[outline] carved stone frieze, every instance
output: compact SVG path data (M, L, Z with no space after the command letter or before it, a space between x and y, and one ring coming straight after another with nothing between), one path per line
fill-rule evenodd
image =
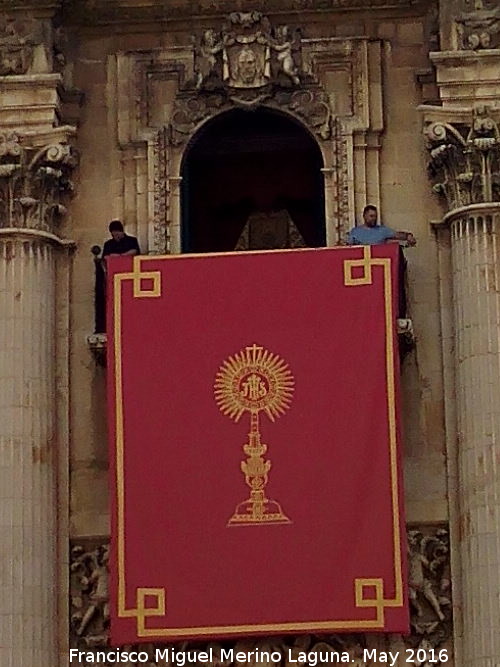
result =
M13 17L8 15L2 14L0 17L0 76L26 74L32 65L34 50L35 46L42 43L43 39L43 29L41 23L33 19Z
M445 650L450 659L452 621L448 531L445 527L425 526L408 530L408 548L409 586L411 617L411 634L407 637L396 635L359 635L351 634L316 636L307 635L230 641L222 643L182 643L175 646L177 650L195 652L205 650L211 645L214 649L214 655L218 657L220 646L235 647L237 651L248 651L256 649L280 652L283 657L280 667L293 667L288 660L289 655L297 656L301 651L309 653L336 652L349 654L349 662L356 667L367 667L377 663L367 658L364 649L389 650L403 652L407 649L423 649L430 658L432 648L436 655L431 665L452 664L448 661L438 662L439 650ZM105 650L108 645L109 624L108 563L108 545L100 542L96 542L90 546L74 545L71 550L70 577L70 646L82 651ZM149 667L156 665L163 667L167 663L155 661L155 648L166 648L160 644L146 644L140 646L140 650L147 652L150 657ZM232 667L232 663L218 661L212 667ZM245 667L262 667L263 663L257 661L251 665L247 662ZM427 662L414 663L425 667ZM241 667L241 663L234 662L234 667Z
M474 110L469 122L456 122L434 121L427 123L425 130L430 154L429 171L434 183L434 191L444 197L449 210L477 203L500 201L500 130L499 125L500 117L498 110L493 111L481 105Z
M73 184L71 180L71 174L77 162L73 149L66 143L53 143L41 146L31 146L21 134L0 134L0 227L35 229L57 234L59 226L66 213L66 204L73 191Z
M500 7L495 0L490 1L486 0L474 0L474 5L470 7L471 3L466 3L468 10L461 14L457 20L457 29L460 45L462 49L491 49L500 47Z
M326 95L319 87L313 86L297 90L277 89L256 95L251 93L245 97L239 95L237 99L223 91L204 94L195 93L191 94L180 94L176 99L170 125L170 141L176 146L184 144L191 136L200 123L222 111L242 106L250 109L263 104L270 107L287 111L301 118L310 129L322 140L328 140L331 136L332 116L328 99Z

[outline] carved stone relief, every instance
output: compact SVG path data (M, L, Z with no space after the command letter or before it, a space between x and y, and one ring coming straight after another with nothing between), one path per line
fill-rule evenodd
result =
M193 43L169 48L119 54L110 66L109 75L116 92L116 116L118 143L129 159L135 153L140 166L146 143L147 202L141 202L140 210L147 210L147 217L134 218L140 208L126 207L132 223L148 237L150 253L180 252L181 202L180 192L181 172L186 147L206 121L225 111L266 107L290 114L300 121L316 136L324 158L325 205L328 244L341 242L355 216L355 209L365 205L364 198L379 201L380 175L373 149L379 150L383 125L381 77L371 77L369 72L382 70L382 44L362 38L302 38L300 29L272 21L258 10L232 12L225 20L206 27L193 38ZM118 201L117 210L124 210L123 201Z
M500 7L495 0L474 0L474 3L466 2L466 11L459 16L457 20L457 30L461 49L491 49L500 47Z
M263 104L269 107L290 112L300 117L322 141L331 138L331 131L332 117L327 97L323 91L316 87L293 91L277 90L254 97L249 95L244 103L243 98L238 99L239 104L249 108ZM175 147L186 143L201 122L222 111L229 110L237 106L234 99L221 92L215 92L201 96L197 94L189 95L179 95L176 100L170 126L170 140Z
M0 76L26 74L32 65L34 50L35 46L43 42L43 30L40 22L33 19L25 18L21 19L2 14L0 17Z
M13 134L0 134L0 227L29 228L56 233L66 213L66 204L73 191L73 184L71 180L71 174L77 162L75 153L69 145L64 143L55 143L39 147L31 147L24 144L22 135Z
M435 183L433 187L434 191L445 198L449 210L477 203L500 201L500 133L498 112L481 105L474 110L469 122L460 122L450 123L442 121L435 121L427 123L425 130L430 155L429 172Z
M430 656L430 649L434 649L436 657L443 648L451 658L451 642L452 620L448 530L444 527L428 526L408 529L409 587L411 614L411 635L407 637L396 635L343 635L277 637L252 640L240 640L224 642L224 646L235 646L239 650L247 651L255 648L278 651L284 656L280 667L292 667L287 658L290 649L293 656L302 651L316 653L330 651L350 653L350 664L365 667L376 663L370 659L366 660L364 649L376 649L382 651L399 651L404 659L406 649L422 649ZM109 616L108 575L107 571L108 547L106 543L96 543L92 548L74 544L71 550L70 579L70 646L84 651L103 650L108 646ZM178 650L204 650L209 646L215 647L214 655L219 655L218 644L183 643L175 645ZM150 655L150 666L164 667L165 662L155 662L155 648L162 648L166 645L144 644L139 648ZM432 665L446 664L436 659ZM414 663L426 667L427 663L418 661ZM262 667L263 662L256 662L254 667ZM212 667L221 667L222 663L218 662ZM232 667L228 661L223 667Z
M197 89L215 90L221 87L231 89L233 96L240 89L256 89L263 88L274 82L282 86L299 85L301 81L301 43L300 31L291 29L284 24L273 28L269 19L258 11L250 12L231 12L220 33L208 28L197 41L195 72Z
M171 132L170 139L174 145L180 145L186 141L199 123L220 111L239 106L251 108L264 104L289 111L301 117L322 140L330 138L331 111L328 98L311 76L303 73L302 66L300 31L283 24L274 28L268 18L257 11L231 13L220 32L210 29L197 38L195 50L195 85L187 85L177 96L170 124Z

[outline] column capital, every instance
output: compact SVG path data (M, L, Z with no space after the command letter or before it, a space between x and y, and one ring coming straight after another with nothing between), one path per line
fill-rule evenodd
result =
M60 226L67 212L66 206L73 192L74 188L71 177L77 162L77 154L71 143L76 131L71 127L61 127L41 133L11 131L0 135L0 227L4 228L26 230L37 230L60 237Z
M446 203L448 214L456 209L474 205L500 201L500 107L491 107L479 105L469 110L461 108L450 110L421 107L425 114L424 125L424 132L430 157L428 168L434 192L442 197Z

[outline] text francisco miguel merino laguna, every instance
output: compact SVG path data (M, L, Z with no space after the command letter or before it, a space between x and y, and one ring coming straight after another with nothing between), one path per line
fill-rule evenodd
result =
M289 648L285 651L266 651L258 649L246 651L238 651L234 648L208 647L206 651L184 651L171 648L158 648L150 652L144 651L139 648L132 650L126 649L108 649L104 651L84 651L76 649L70 649L70 663L84 663L88 664L111 663L147 663L148 667L153 659L157 661L163 660L178 667L188 667L192 664L213 664L248 663L269 665L273 663L277 665L285 658L290 665L296 663L298 667L306 664L310 667L315 667L322 664L350 663L354 662L351 654L347 651L299 651L295 648ZM363 662L373 660L383 662L393 667L398 659L398 651L384 652L373 649L364 649Z

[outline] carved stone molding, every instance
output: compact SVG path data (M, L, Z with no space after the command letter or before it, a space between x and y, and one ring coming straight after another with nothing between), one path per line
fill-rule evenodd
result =
M0 227L21 229L25 228L38 230L58 235L61 223L67 211L66 205L73 192L72 174L77 162L75 152L61 134L52 142L39 145L33 143L33 137L14 133L0 134Z
M493 110L480 105L471 113L470 117L448 122L444 120L431 120L426 123L425 132L430 154L429 173L434 183L433 190L445 199L448 211L473 204L500 201L500 109Z
M360 667L374 664L371 660L363 661L363 650L376 648L381 651L414 649L435 650L437 656L440 649L446 649L451 658L451 636L452 624L451 611L450 552L448 530L443 526L409 527L408 533L409 586L411 611L411 635L407 637L396 635L343 635L279 637L224 642L224 646L238 646L237 650L250 650L256 647L262 650L276 650L284 656L280 667L291 667L286 660L289 648L294 655L304 650L308 652L333 651L349 653L351 663ZM109 620L108 563L108 544L102 541L95 540L84 544L74 544L71 549L70 578L70 646L84 651L104 649L108 646ZM155 649L165 645L146 644L139 647L150 655L150 666L164 664L155 662ZM185 643L175 646L181 650L204 650L207 645ZM262 663L256 662L255 667L262 667ZM208 643L215 648L220 644ZM434 665L446 664L438 661Z
M67 21L89 25L95 25L111 23L131 23L135 21L182 20L195 16L219 16L236 11L248 11L249 7L253 11L261 11L270 14L296 13L302 11L337 11L373 9L408 8L420 4L420 0L254 0L250 3L246 0L192 0L184 2L161 2L146 5L139 0L135 2L120 0L62 0L62 11Z

